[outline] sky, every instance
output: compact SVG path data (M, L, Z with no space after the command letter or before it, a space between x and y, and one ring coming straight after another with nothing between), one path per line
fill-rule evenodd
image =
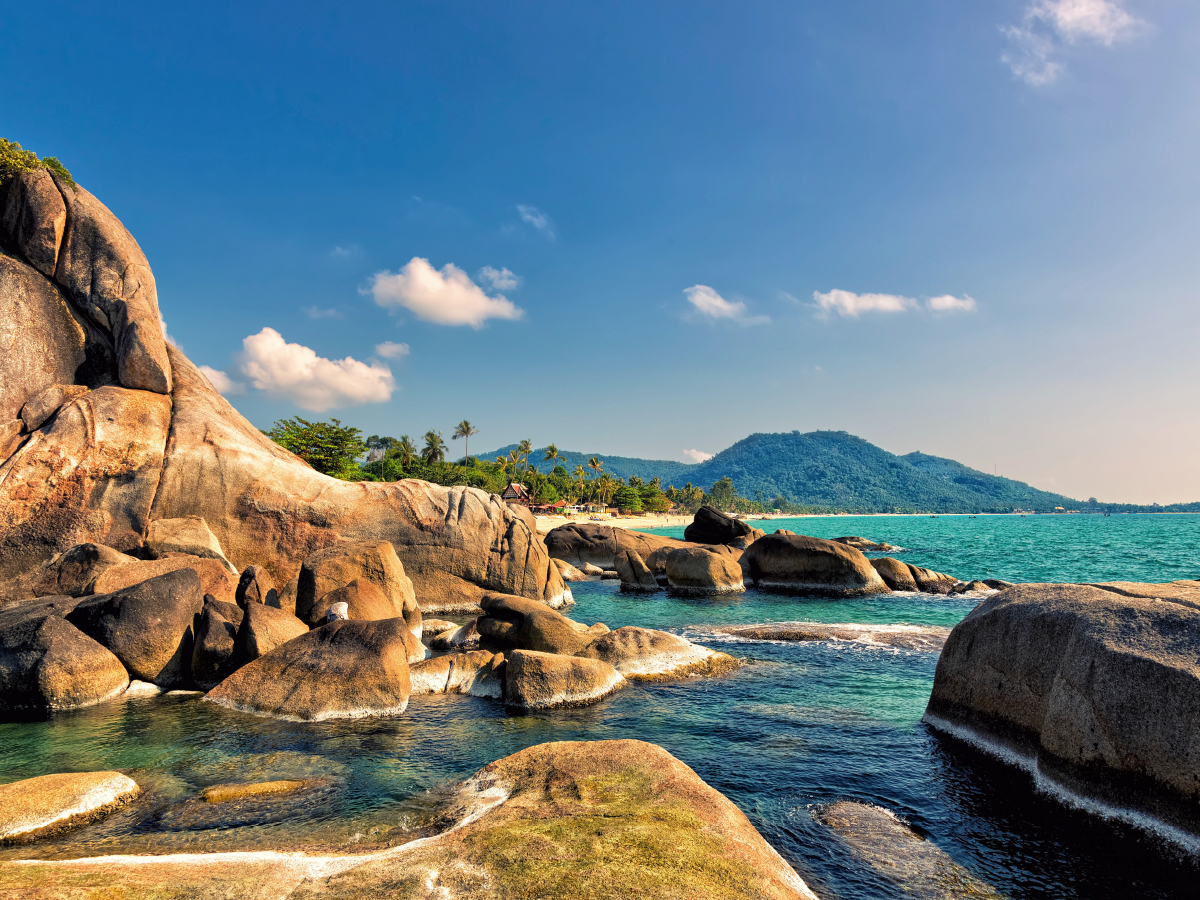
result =
M1200 500L1200 4L1186 0L881 0L610 3L55 3L7 8L0 36L0 135L60 161L124 221L151 260L167 333L251 421L263 428L282 417L337 418L370 434L449 433L465 417L479 429L472 453L526 439L584 452L694 461L754 432L847 430L898 454L919 450L1080 498L1149 503Z

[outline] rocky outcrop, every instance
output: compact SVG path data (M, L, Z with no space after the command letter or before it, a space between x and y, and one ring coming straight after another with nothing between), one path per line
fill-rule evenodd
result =
M640 556L635 551L623 550L616 555L614 562L615 569L620 577L622 591L639 593L654 592L659 590L659 585L654 575Z
M587 571L585 566L592 565L608 570L613 568L617 554L626 550L636 552L644 560L659 547L688 547L688 542L672 538L642 533L616 527L593 524L567 524L554 529L545 535L545 545L552 558L566 561Z
M67 222L67 210L63 199L48 170L37 168L12 177L0 214L0 244L19 254L44 276L53 279L57 265L59 252Z
M234 602L236 594L236 582L224 564L218 560L200 558L183 554L173 554L158 560L133 560L118 566L109 566L93 580L91 588L94 593L112 593L162 575L183 570L191 570L200 579L201 595L210 595L225 602Z
M235 602L243 607L251 603L279 608L279 597L273 580L268 572L260 566L247 566L241 575L235 593Z
M287 611L257 603L245 604L243 617L235 638L234 658L239 665L252 661L295 638L308 633L309 629L307 625Z
M439 652L460 651L467 651L480 649L482 637L478 629L478 619L473 619L467 623L443 631L430 641L432 649ZM508 646L507 641L501 640L500 645Z
M201 558L218 560L236 575L237 571L226 558L218 540L202 517L189 516L184 518L155 520L149 523L144 545L155 554L180 553Z
M890 590L861 552L843 544L805 536L774 534L757 539L742 556L742 568L755 586L763 589L820 596L849 597L885 593Z
M212 688L236 669L235 654L235 640L244 617L243 611L235 604L214 600L210 597L205 599L202 612L197 621L191 661L192 682L199 688L205 690Z
M958 579L953 576L938 572L925 568L910 565L909 570L920 591L933 594L946 595L952 593Z
M869 559L870 564L880 576L890 589L894 591L907 591L914 592L919 590L918 584L914 578L908 564L896 559L888 557Z
M69 384L55 384L45 389L28 400L21 409L21 420L24 432L32 432L37 430L55 415L67 402L88 392L87 386Z
M533 710L585 706L597 702L624 685L624 679L614 667L600 659L572 657L529 650L515 650L509 654L505 676L505 704L511 707Z
M412 584L391 544L385 541L360 541L341 543L317 552L306 558L300 570L297 592L296 616L312 625L320 622L331 603L348 601L349 595L330 600L328 595L358 581L363 584L362 590L354 590L352 610L358 610L351 618L374 619L403 617L411 630L419 637L422 632L422 619ZM374 591L367 590L366 584L375 587Z
M863 552L888 552L901 549L886 543L878 543L859 536L843 536L831 539L836 542L845 544Z
M590 628L536 602L520 597L490 593L481 602L485 615L477 620L476 625L479 634L500 647L510 647L555 654L573 655L597 637L608 632L607 626L598 623Z
M482 650L476 650L427 659L410 665L411 690L413 695L439 693L454 693L498 699L503 697L505 662L503 654Z
M669 587L675 592L701 594L736 593L744 591L744 574L738 559L732 554L715 552L705 548L695 547L677 549L666 552L664 568Z
M627 679L655 681L694 676L715 676L736 668L740 663L731 656L696 645L683 638L665 632L630 626L611 631L597 639L580 652L580 656L606 662Z
M92 821L119 807L139 793L138 784L119 772L103 771L83 773L51 774L0 785L0 843L19 842L45 836Z
M329 623L279 646L243 666L207 694L205 700L245 712L296 721L322 721L327 719L398 715L406 709L410 692L407 640L412 635L401 617L376 621L341 620Z
M565 583L587 581L587 575L579 569L569 563L565 560L555 559L551 559L558 570L560 575Z
M1131 810L1193 834L1200 834L1200 679L1200 611L1186 599L1133 597L1097 586L1030 584L1012 587L983 602L953 629L939 660L925 722L1034 770L1070 791L1097 800L1115 810ZM1162 586L1164 595L1176 592L1169 586Z
M190 681L190 665L194 639L194 618L202 612L204 603L199 576L190 569L181 569L115 592L82 599L66 617L70 623L112 651L130 673L140 680L168 687L187 685Z
M20 600L58 595L75 596L96 593L94 587L97 577L110 567L136 562L136 558L102 545L88 543L74 546L53 557L37 569L10 583L10 587L16 588L11 599Z
M729 516L710 506L704 505L696 513L692 523L685 528L684 537L685 541L700 544L736 545L743 550L764 533L760 530L755 529L746 522Z

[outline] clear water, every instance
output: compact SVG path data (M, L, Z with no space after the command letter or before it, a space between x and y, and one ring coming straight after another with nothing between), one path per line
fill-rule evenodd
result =
M936 654L837 642L785 643L745 641L715 634L713 625L783 621L853 622L954 625L977 600L908 595L853 601L812 600L748 592L737 597L705 600L623 596L613 581L574 585L577 604L571 614L582 621L640 625L674 631L744 658L748 664L729 677L632 687L589 709L526 715L509 714L496 702L455 696L415 698L404 718L304 726L247 716L182 696L115 702L37 722L0 725L0 782L56 771L120 768L148 787L145 798L124 813L58 841L4 850L0 858L257 847L338 847L417 834L430 809L423 792L524 747L550 740L634 737L662 744L738 805L822 897L893 898L898 890L852 857L810 813L821 804L846 799L886 806L923 831L955 861L1012 898L1160 898L1196 895L1200 866L1176 848L1135 829L1085 814L1035 792L1028 776L930 732L919 721L932 683ZM1102 518L843 517L768 524L818 536L857 534L909 548L900 558L964 577L994 576L1014 580L1114 579L1163 581L1200 573L1197 516ZM310 802L228 814L222 821L188 819L188 800L210 783L327 776L332 787Z

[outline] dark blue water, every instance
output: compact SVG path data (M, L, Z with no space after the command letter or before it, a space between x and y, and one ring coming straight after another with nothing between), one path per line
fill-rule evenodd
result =
M735 598L696 600L622 595L612 581L574 585L577 604L570 614L583 621L641 625L675 631L746 659L747 664L730 677L631 687L593 708L511 716L496 702L464 697L416 698L400 719L305 725L250 717L181 696L111 703L37 723L0 725L0 781L59 771L120 767L149 788L144 801L119 816L58 841L4 852L2 857L254 847L333 847L373 841L388 827L394 836L422 822L421 792L529 745L552 740L634 737L662 744L735 802L822 897L893 898L898 889L854 859L810 813L821 804L846 799L886 806L920 829L959 864L1012 898L1160 898L1198 895L1200 869L1177 848L1130 827L1081 813L1035 791L1027 775L928 731L919 721L931 686L937 654L842 642L779 643L742 641L713 634L712 625L782 621L854 622L952 625L977 601L909 594L857 601L808 600L749 592ZM866 519L802 520L809 534L817 523L834 523L824 534L854 533L914 548L900 557L961 576L1032 580L1077 564L1084 555L1107 562L1102 578L1166 581L1196 569L1196 517L1144 517L1154 524L1127 526L1117 517L1077 523L1064 517L1017 532L1006 518L964 519L952 529L939 520L871 517ZM336 786L329 798L276 820L200 828L172 816L199 789L212 783L330 775ZM1112 555L1127 552L1138 528L1151 529L1128 569L1120 569ZM971 559L990 560L990 572L965 568ZM1037 547L1051 547L1054 558L1036 564Z

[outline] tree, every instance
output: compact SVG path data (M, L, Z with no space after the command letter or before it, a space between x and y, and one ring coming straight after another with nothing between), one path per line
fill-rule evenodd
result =
M527 466L528 457L532 453L533 449L532 442L528 439L524 439L519 443L517 448L518 458L518 465L523 467Z
M631 486L624 485L617 488L613 495L612 504L624 512L643 512L643 505L641 497L637 489Z
M406 467L410 466L417 455L417 450L411 439L408 435L402 435L399 441L395 444L390 452L391 455L399 459L402 466Z
M460 437L464 439L464 458L469 458L469 438L479 433L478 429L475 429L469 421L464 419L456 427L451 440L458 440Z
M603 463L597 457L593 456L589 460L587 464L589 468L593 470L593 472L599 475L603 467Z
M732 479L727 476L714 483L707 496L707 502L719 510L732 510L738 497Z
M617 486L616 481L607 473L603 473L597 481L597 493L600 500L607 505L609 500Z
M422 457L426 463L432 465L443 462L447 448L442 437L441 432L431 429L424 435L425 446L421 452Z
M556 444L552 443L546 447L542 461L546 462L548 461L552 463L552 469L559 460L566 461L560 454Z
M356 461L367 449L366 443L361 439L361 429L342 425L339 419L331 418L329 422L313 422L299 417L275 421L273 429L264 433L278 444L301 458L318 472L336 477L354 477L357 469Z

